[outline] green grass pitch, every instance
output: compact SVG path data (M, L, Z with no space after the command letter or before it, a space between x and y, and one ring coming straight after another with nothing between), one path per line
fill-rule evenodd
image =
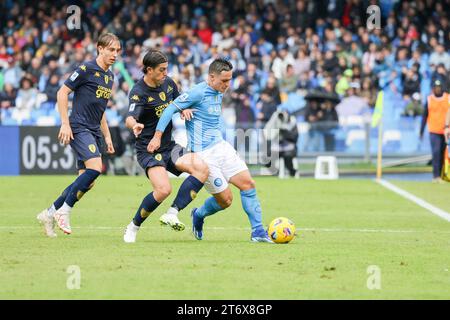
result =
M124 244L122 238L124 227L128 224L141 200L150 190L150 185L144 177L119 177L101 176L93 190L85 195L72 212L73 235L65 236L59 230L57 239L46 238L35 217L73 180L72 176L24 176L20 177L0 177L0 299L450 299L450 223L369 180L316 181L311 179L281 180L274 178L256 178L258 194L263 210L263 220L266 226L274 217L285 216L296 222L298 236L288 245L274 245L249 242L250 230L247 218L241 207L239 194L235 189L233 207L206 219L204 241L196 241L191 234L190 208L201 205L208 195L203 189L192 204L179 215L188 227L181 233L160 226L158 219L171 203L182 180L172 180L174 190L169 199L148 218L139 233L136 244ZM438 185L422 182L394 182L396 185L446 211L450 211L450 185ZM80 270L80 289L69 289L67 284L72 274L66 271L75 264ZM378 287L370 290L366 284L375 283L370 266L376 266Z

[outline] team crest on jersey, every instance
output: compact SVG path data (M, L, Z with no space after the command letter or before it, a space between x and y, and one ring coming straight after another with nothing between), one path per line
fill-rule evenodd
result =
M130 98L132 99L130 100L139 101L139 99L138 95L134 95Z
M156 153L155 158L157 161L161 161L162 159L162 155L161 154L157 154Z
M148 97L148 103L152 103L150 102L154 101L154 98L150 97Z
M80 68L81 70L86 71L86 66L85 65L81 65Z
M222 186L223 183L221 178L217 178L214 180L214 184L217 188L218 187Z
M166 96L164 92L160 92L159 95L160 99L163 101L167 100L166 99Z
M96 77L100 77L100 73L99 72L95 72L94 76Z
M96 146L94 144L90 144L88 147L91 152L94 153L96 152Z

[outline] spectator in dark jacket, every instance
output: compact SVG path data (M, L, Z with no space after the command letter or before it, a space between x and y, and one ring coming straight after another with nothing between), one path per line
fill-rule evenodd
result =
M57 74L52 74L45 88L44 93L46 94L48 103L49 102L56 103L57 99L57 92L59 89L59 78Z
M15 106L15 100L17 96L17 92L11 84L7 83L4 87L4 91L0 91L0 108L10 108Z

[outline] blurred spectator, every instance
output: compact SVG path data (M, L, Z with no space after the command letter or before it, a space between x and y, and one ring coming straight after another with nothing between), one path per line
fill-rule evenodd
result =
M11 108L15 106L16 95L16 91L12 85L10 84L5 84L3 89L0 93L0 108L4 109L9 108Z
M403 75L403 94L405 97L405 99L409 99L414 93L419 93L420 91L420 83L418 74L413 71L413 70L410 69L405 72L407 73Z
M37 89L33 87L33 83L31 79L27 78L23 78L20 83L20 88L17 95L15 103L16 106L13 111L12 117L19 122L25 119L29 119L31 115L31 111L37 106L38 98L39 93Z
M273 96L274 101L277 105L281 104L281 100L280 91L277 85L277 83L275 77L271 76L270 76L267 81L266 87L265 87L264 91L266 91L272 98Z
M347 89L350 88L350 83L352 79L353 75L353 71L350 69L346 69L343 74L337 83L335 89L337 94L342 95L340 96L344 95Z
M443 64L446 70L450 70L450 56L448 52L446 52L444 47L442 44L438 44L433 51L430 56L429 61L430 66L432 66L436 67L440 64Z
M59 84L59 78L57 74L52 74L45 88L44 94L45 93L47 97L47 102L56 103L57 101L57 93L59 89L60 85Z
M297 143L299 135L296 118L285 111L277 110L271 117L264 128L269 132L272 130L279 130L279 137L278 145L273 140L270 134L268 136L272 149L276 149L279 153L280 158L282 158L289 175L293 178L295 176L297 171L294 167L293 161L297 154Z
M123 82L118 90L116 90L113 96L114 104L118 112L122 119L125 119L128 113L128 107L129 101L128 96L130 88L127 82Z
M257 120L261 121L263 125L264 124L270 119L272 115L277 109L277 104L274 99L270 94L270 90L264 90L261 94L260 98L256 105L258 111Z
M413 117L419 116L423 114L424 110L421 101L420 93L416 92L412 94L412 98L409 101L405 108L405 110L403 114L404 116Z
M445 65L441 63L442 64L437 65L436 69L433 73L431 79L432 83L433 83L437 80L441 81L442 88L444 92L449 92L450 90L450 76L448 72L445 67Z
M287 65L285 75L279 82L280 91L288 94L291 93L295 92L297 88L297 81L298 77L295 73L294 71L294 67L291 65Z
M277 56L276 57L273 62L272 69L271 69L274 74L275 78L279 80L282 79L285 75L287 69L287 65L294 65L295 61L291 53L287 50L286 46L284 46L280 48L280 49Z

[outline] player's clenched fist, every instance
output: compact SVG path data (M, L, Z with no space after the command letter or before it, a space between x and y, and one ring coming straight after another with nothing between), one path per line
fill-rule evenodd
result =
M153 153L160 148L161 140L159 137L154 136L150 142L147 147L147 150L149 153Z
M144 124L140 123L136 123L133 127L133 132L136 138L139 136L144 128Z

